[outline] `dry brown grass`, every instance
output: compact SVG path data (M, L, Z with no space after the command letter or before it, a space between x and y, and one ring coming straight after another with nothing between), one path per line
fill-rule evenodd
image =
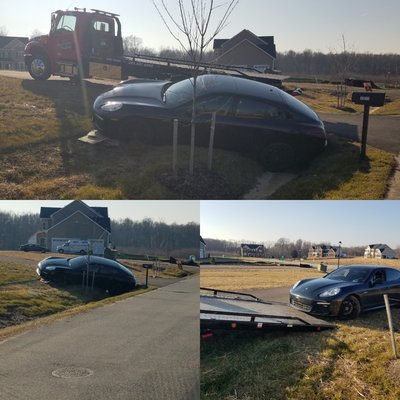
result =
M315 110L313 111L324 113L347 114L349 112L337 108L338 103L336 94L337 92L337 85L331 84L307 83L287 83L284 88L293 89L300 87L304 90L303 94L297 98ZM388 89L385 91L391 101L374 111L374 114L379 115L400 115L400 90ZM347 87L346 106L350 108L355 112L359 113L363 112L363 106L352 103L351 98L352 93L356 91L363 91L363 88Z
M209 268L201 270L200 277L200 283L201 287L206 287L224 290L245 290L267 288L287 286L291 286L300 279L320 277L324 274L314 269L310 269L294 267L290 267L284 268L280 267L254 268L246 266L234 266L230 269L213 269Z

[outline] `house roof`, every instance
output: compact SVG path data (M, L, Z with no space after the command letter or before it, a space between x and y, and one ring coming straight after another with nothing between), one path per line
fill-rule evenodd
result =
M108 207L90 207L84 203L88 208L92 210L96 213L96 217L87 216L93 221L109 232L111 232L111 224L110 219L108 216ZM40 218L50 218L56 213L63 208L47 207L41 207Z
M206 244L203 238L202 237L201 235L200 238L200 243L204 244L205 246Z
M235 38L239 35L245 32L250 36L257 38L256 42L251 42L255 45L274 58L276 58L276 47L274 43L274 36L257 36L249 30L245 29L236 35L229 39L215 39L213 43L213 49L217 49L225 47L231 40Z
M0 36L0 48L4 48L7 44L14 40L18 40L22 42L22 43L26 45L29 41L29 38L27 37L18 37L4 36Z

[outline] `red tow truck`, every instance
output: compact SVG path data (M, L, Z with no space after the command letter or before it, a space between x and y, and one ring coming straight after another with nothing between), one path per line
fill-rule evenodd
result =
M52 75L67 77L76 80L92 77L117 80L126 79L129 75L143 78L179 80L192 76L194 64L190 61L136 54L132 56L124 55L123 42L119 15L110 12L93 9L88 11L84 8L74 8L74 10L59 10L51 13L51 28L49 34L34 38L26 45L24 55L27 68L31 76L36 80L46 80ZM275 85L280 86L284 77L277 75L262 74L252 69L245 70L229 66L206 63L196 64L200 73L220 73L252 79Z
M90 11L76 8L72 10L63 11L59 10L51 14L51 29L49 34L34 38L25 46L25 62L31 76L37 80L46 80L52 75L56 75L73 78L94 76L109 78L122 79L123 45L120 22L117 14L94 9Z

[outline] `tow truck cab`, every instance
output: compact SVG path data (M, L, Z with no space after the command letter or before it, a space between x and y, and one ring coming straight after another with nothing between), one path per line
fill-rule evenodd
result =
M94 76L108 78L121 79L122 72L123 44L121 30L121 24L116 14L94 9L90 11L76 8L72 10L63 11L59 10L51 14L51 29L49 34L34 38L25 46L25 62L31 76L37 80L45 80L54 75L69 77L73 79Z

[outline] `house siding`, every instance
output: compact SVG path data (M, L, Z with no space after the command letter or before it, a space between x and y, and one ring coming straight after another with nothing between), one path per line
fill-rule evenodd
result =
M53 226L66 219L76 212L79 211L91 218L93 218L97 216L97 214L87 206L83 203L79 201L74 201L58 211L52 215L52 226Z
M244 41L237 46L233 49L227 52L224 52L221 56L214 60L216 63L226 65L236 65L240 66L253 67L256 65L265 65L272 68L274 63L274 58L252 44L248 41Z

